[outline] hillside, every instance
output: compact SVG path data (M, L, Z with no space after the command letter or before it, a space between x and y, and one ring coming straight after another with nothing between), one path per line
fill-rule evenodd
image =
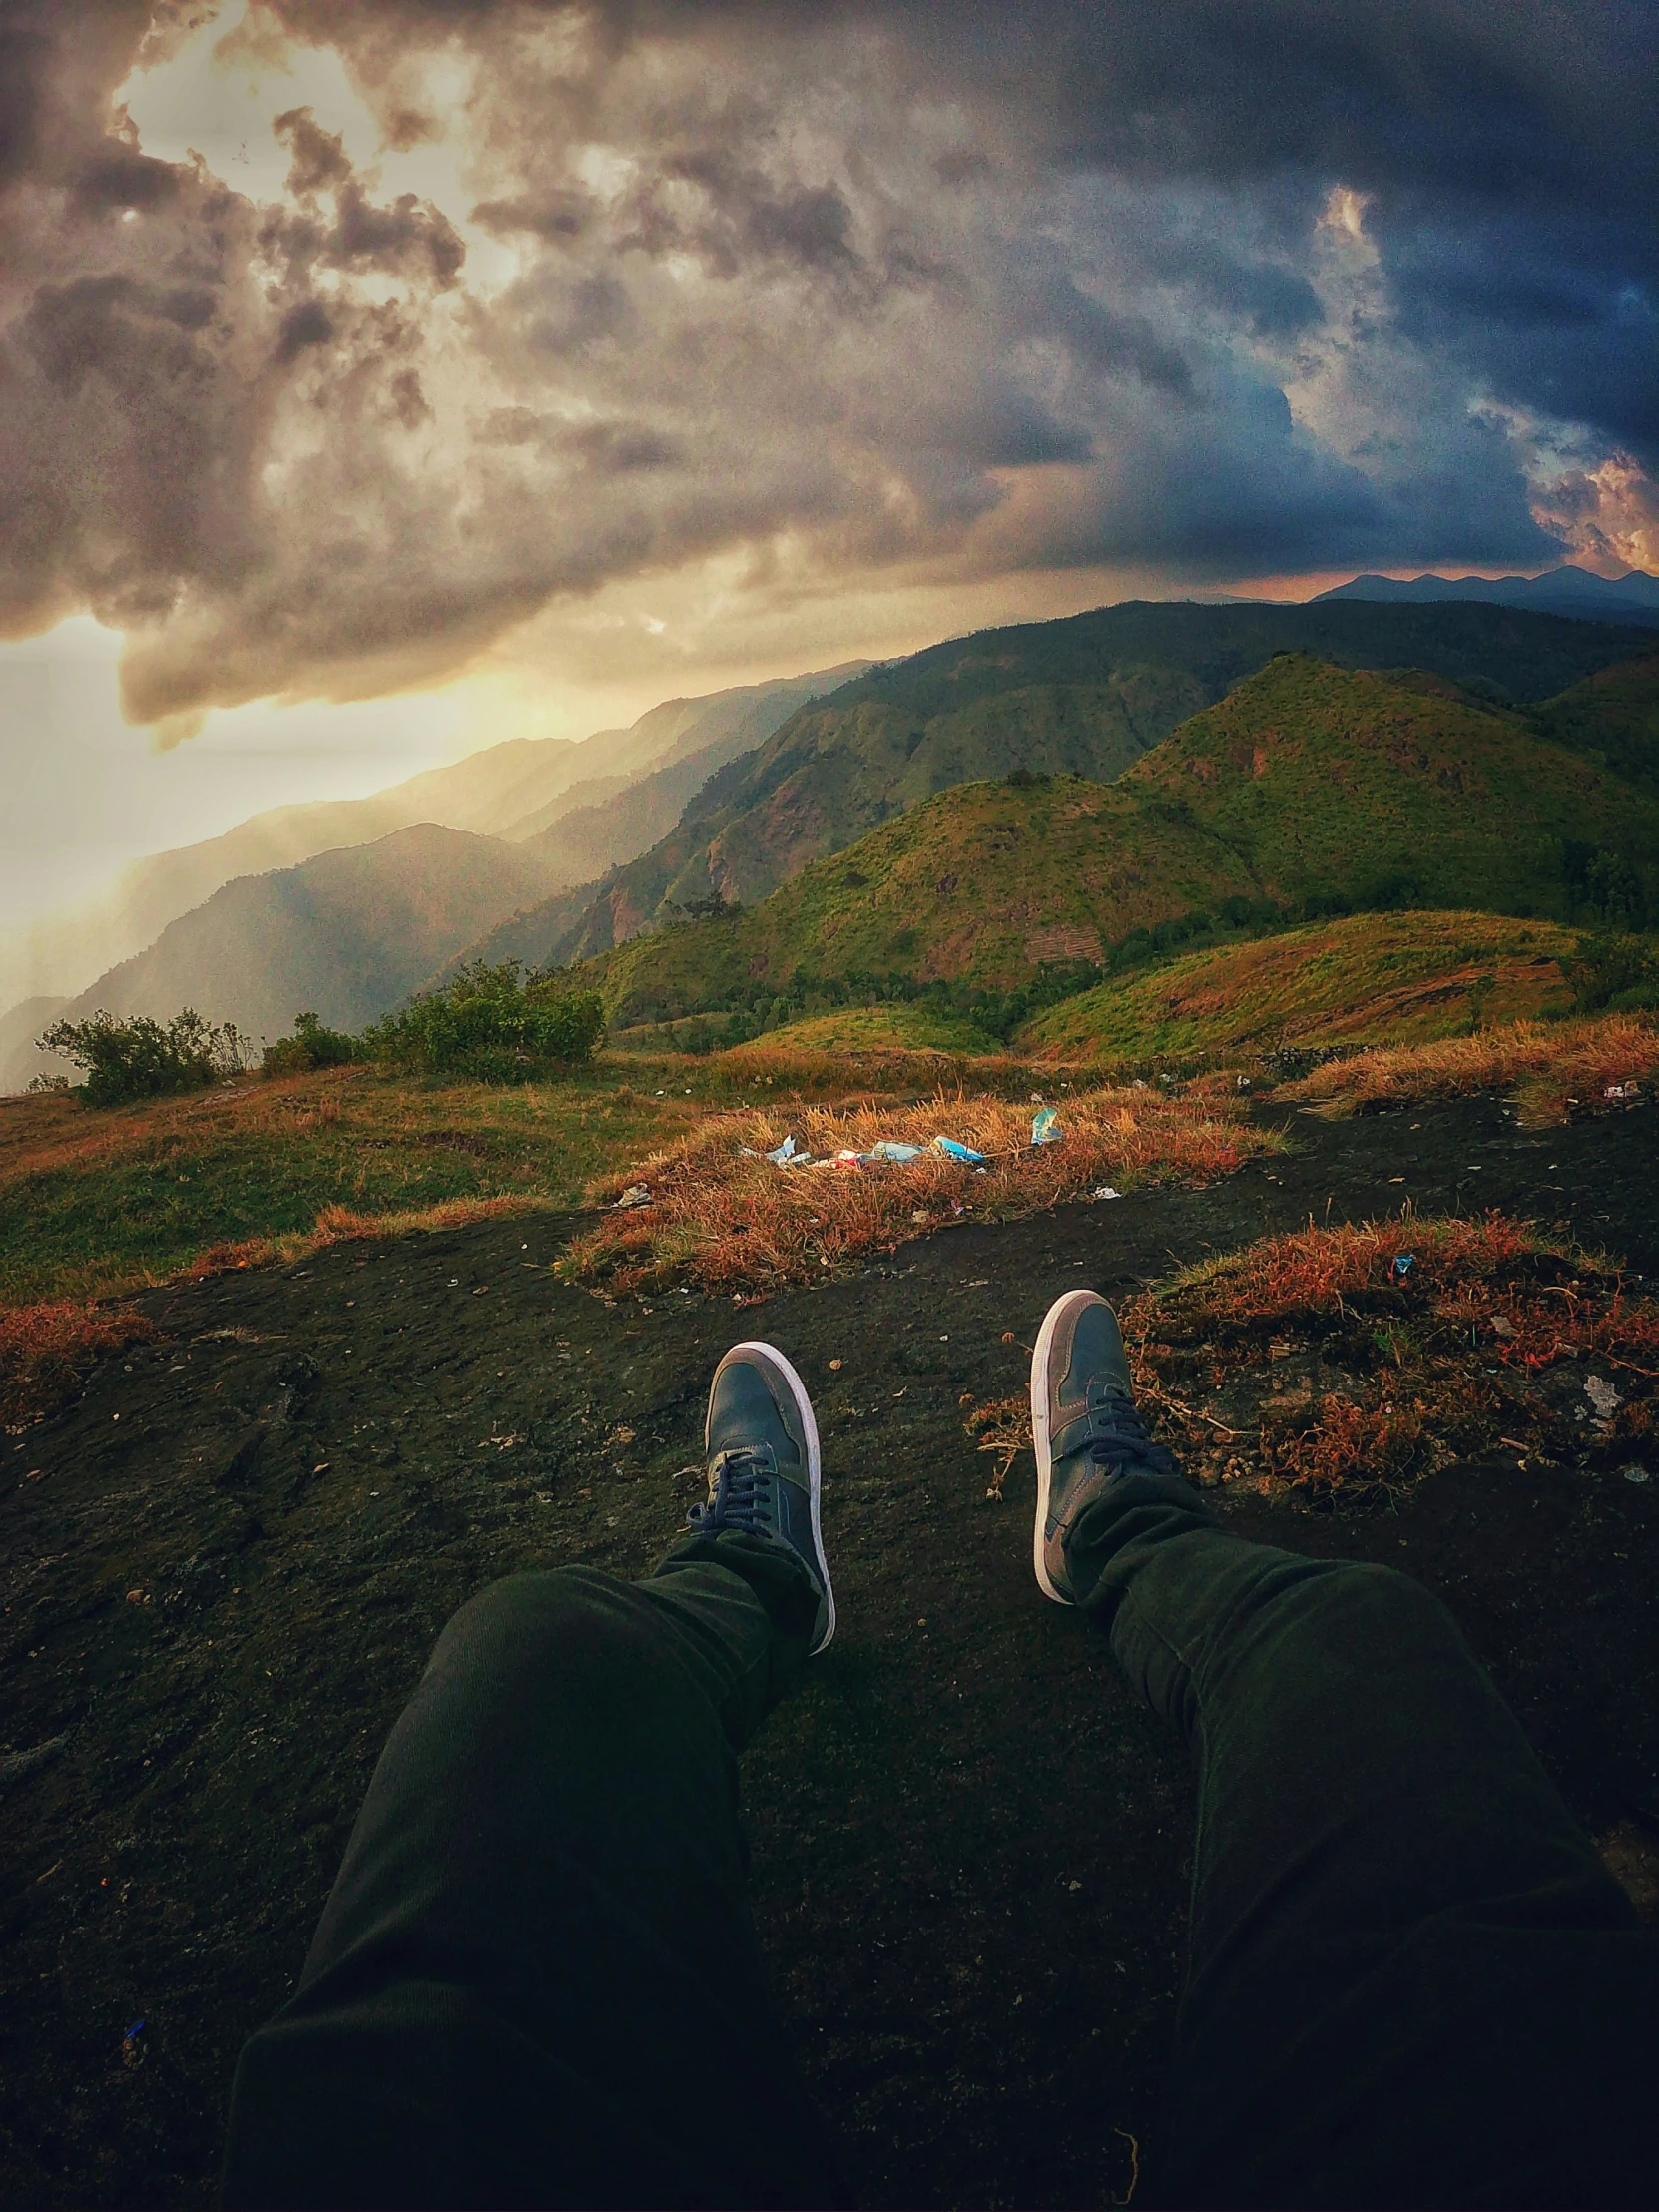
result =
M1659 917L1659 802L1516 722L1464 701L1411 688L1376 672L1344 670L1299 654L1278 658L1128 772L1124 790L1179 808L1245 859L1264 895L1294 906L1462 906L1567 919L1622 887L1617 918L1641 922L1642 912L1623 905L1623 892Z
M829 670L660 703L625 730L604 730L583 741L510 740L365 798L269 810L219 836L141 859L126 867L106 895L0 939L0 1009L26 994L78 992L109 967L150 945L167 926L235 878L292 866L321 853L373 841L421 822L516 840L541 838L544 881L572 883L650 845L712 769L760 743L799 705L860 672L868 664L853 661ZM626 804L608 814L609 837L581 842L568 866L561 866L555 827L564 814L594 809L650 773L693 756L706 764L674 786L672 813L649 806L634 828Z
M1659 652L1600 671L1535 709L1532 718L1540 734L1583 754L1628 782L1659 798Z
M661 842L599 883L578 925L570 924L567 907L523 919L516 942L529 957L557 963L603 951L685 906L715 895L753 903L795 872L938 791L1019 768L1109 781L1196 711L1218 701L1277 652L1301 649L1346 667L1415 668L1505 702L1540 699L1648 646L1645 635L1492 606L1252 605L1129 603L1062 620L975 634L877 668L789 719L760 750L709 781Z
M101 1007L116 1015L165 1016L188 1004L213 1021L231 1020L255 1038L286 1033L298 1009L313 1009L327 1025L356 1031L418 986L442 960L540 888L544 878L536 858L503 841L422 824L367 844L319 855L296 867L238 879L174 922L146 952L113 968L63 1010L73 1020Z
M1341 669L1298 655L1278 657L1217 706L1190 720L1111 787L1069 776L1025 787L982 781L938 796L799 874L755 908L637 936L591 965L619 1026L717 1009L763 1013L824 986L880 996L935 980L1000 991L1031 981L1045 963L1101 963L1132 934L1202 916L1202 922L1408 905L1625 921L1659 905L1659 804L1580 756L1538 737L1514 712L1490 712L1437 678Z
M784 992L835 984L879 995L896 987L942 979L999 991L1029 978L1043 963L1098 962L1117 939L1230 895L1252 899L1256 888L1249 866L1180 813L1089 779L1061 775L1027 788L986 781L957 787L890 821L846 850L807 867L758 906L636 937L587 966L619 1028L711 1009L767 1010Z
M1060 1060L1272 1050L1294 1045L1427 1042L1565 1007L1569 996L1559 964L1576 940L1558 925L1454 911L1358 915L1294 928L1273 936L1191 953L1071 997L1025 1023L1012 1042L1023 1053Z

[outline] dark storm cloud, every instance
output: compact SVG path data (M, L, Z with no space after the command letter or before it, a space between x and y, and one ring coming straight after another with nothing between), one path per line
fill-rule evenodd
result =
M469 204L388 190L311 107L273 100L270 124L289 163L283 194L258 205L199 163L154 160L112 102L136 59L164 57L192 33L185 10L133 0L9 0L0 23L0 624L18 634L86 605L129 630L128 701L150 720L273 691L366 691L437 675L546 602L732 549L789 542L814 589L1107 564L1182 581L1351 565L1546 562L1571 543L1631 544L1659 459L1658 17L1647 0L1566 9L1548 0L994 0L548 6L478 0L271 0L246 40L286 36L338 48L393 149L457 135L471 158ZM511 249L512 273L476 277L464 235ZM1616 478L1622 523L1596 504Z

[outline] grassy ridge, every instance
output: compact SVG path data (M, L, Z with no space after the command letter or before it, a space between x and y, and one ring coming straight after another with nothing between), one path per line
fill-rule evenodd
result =
M1019 1050L1060 1060L1271 1050L1285 1045L1324 1043L1414 1043L1466 1034L1473 1023L1509 1022L1564 1008L1570 995L1559 964L1576 942L1570 932L1550 922L1525 923L1467 911L1350 916L1185 956L1070 998L1034 1018L1017 1033Z
M1580 752L1628 782L1659 797L1659 652L1594 674L1538 708L1533 719L1541 735Z

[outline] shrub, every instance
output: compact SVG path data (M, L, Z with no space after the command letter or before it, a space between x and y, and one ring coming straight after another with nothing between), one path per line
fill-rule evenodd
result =
M295 1015L294 1034L266 1047L262 1058L262 1072L268 1079L349 1064L362 1056L358 1042L347 1034L323 1026L313 1010Z
M501 1082L522 1081L550 1068L588 1063L604 1036L604 1004L597 993L564 989L552 976L523 972L516 958L493 966L481 960L461 969L441 988L421 994L365 1032L361 1045L368 1056L420 1071Z
M176 1094L211 1086L244 1069L248 1044L232 1024L210 1025L188 1007L163 1025L144 1015L120 1022L102 1009L78 1024L60 1019L37 1040L40 1049L60 1053L88 1072L78 1088L87 1105L108 1106L139 1098Z
M1659 1005L1659 960L1651 946L1638 936L1592 932L1579 940L1574 956L1563 964L1563 971L1573 990L1576 1011L1635 1010Z

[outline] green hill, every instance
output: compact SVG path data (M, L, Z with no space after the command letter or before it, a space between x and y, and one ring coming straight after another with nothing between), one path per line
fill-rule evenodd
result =
M1245 860L1263 894L1294 907L1463 906L1568 919L1601 905L1605 917L1640 922L1648 909L1659 918L1659 804L1581 756L1467 700L1417 690L1377 672L1344 670L1299 654L1277 658L1218 705L1193 719L1125 776L1122 789L1179 809Z
M1115 940L1231 894L1250 900L1255 886L1248 866L1179 813L1097 782L1066 776L1023 788L983 782L959 787L880 827L847 850L807 867L759 906L638 936L589 964L618 1028L713 1009L769 1010L774 1001L830 986L881 995L938 980L999 992L1033 976L1044 963L1099 963Z
M1073 996L1026 1022L1013 1041L1023 1053L1060 1060L1194 1054L1330 1043L1423 1043L1567 1007L1570 996L1559 964L1576 943L1572 933L1550 922L1522 922L1474 912L1360 914L1302 926L1268 937L1191 953Z
M1539 733L1584 755L1631 783L1659 798L1659 653L1597 672L1534 710L1532 720Z
M1646 633L1497 607L1343 604L1227 606L1133 602L1055 621L974 634L872 670L792 715L760 748L714 774L659 843L585 889L514 917L510 930L471 949L556 964L598 953L711 896L755 902L798 870L944 789L1020 769L1111 780L1195 712L1218 701L1279 651L1309 651L1341 666L1422 670L1493 703L1512 706L1560 692L1616 661L1652 650Z
M1377 907L1480 908L1565 921L1641 920L1659 904L1659 804L1584 758L1536 735L1515 712L1486 710L1440 680L1341 669L1298 655L1278 657L1216 707L1194 717L1111 786L1072 776L967 784L922 803L831 857L809 865L757 906L636 936L591 963L618 1027L722 1009L775 1019L849 997L893 997L942 983L969 993L1005 993L1068 967L1074 980L1176 933Z

